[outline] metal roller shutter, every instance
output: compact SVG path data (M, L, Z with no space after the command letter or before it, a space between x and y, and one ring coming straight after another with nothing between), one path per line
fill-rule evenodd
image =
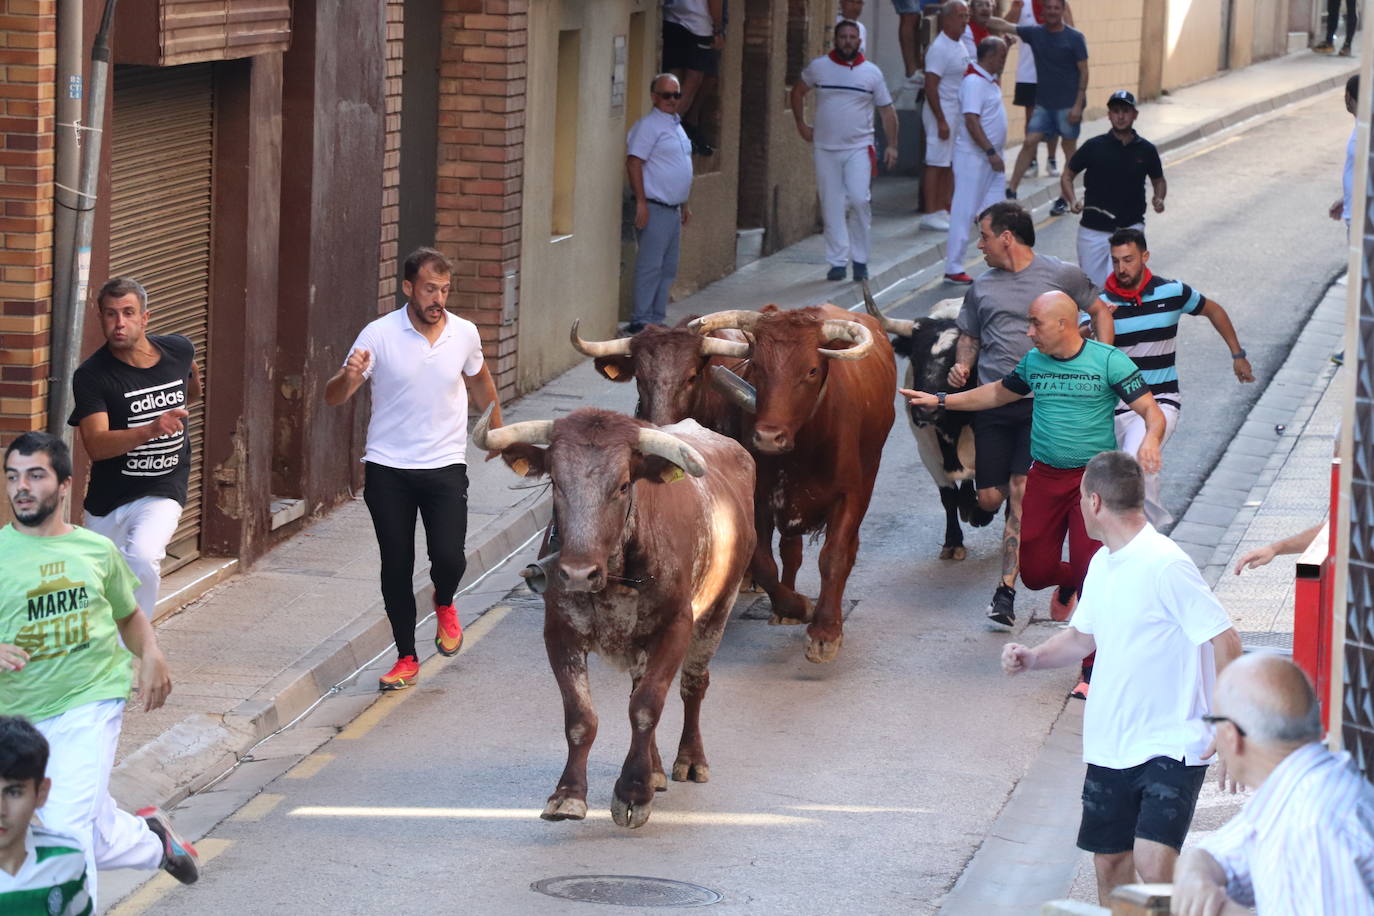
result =
M208 327L212 216L213 104L211 67L207 64L168 68L116 67L114 79L111 202L110 276L127 275L138 279L147 289L153 314L150 327L154 334L182 333L194 342L203 379L208 371ZM203 493L204 399L190 409L191 469L187 503L163 566L165 572L198 555Z

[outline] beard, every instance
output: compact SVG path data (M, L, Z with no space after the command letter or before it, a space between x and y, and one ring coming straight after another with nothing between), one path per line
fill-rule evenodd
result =
M60 495L56 493L47 500L39 500L36 506L27 513L21 511L11 501L11 506L15 519L26 527L39 527L49 519L59 508L61 499Z

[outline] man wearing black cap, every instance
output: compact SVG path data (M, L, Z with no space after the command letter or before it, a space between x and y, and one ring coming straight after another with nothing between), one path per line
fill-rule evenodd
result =
M1160 158L1154 145L1137 134L1133 127L1138 114L1135 97L1127 89L1113 92L1108 102L1111 131L1085 142L1071 157L1061 177L1061 195L1075 213L1082 213L1077 242L1078 260L1081 270L1100 287L1111 273L1110 239L1113 232L1127 227L1143 230L1146 208L1143 179L1149 177L1153 190L1152 204L1156 213L1163 212L1167 187ZM1072 183L1078 173L1084 173L1084 201L1078 201Z

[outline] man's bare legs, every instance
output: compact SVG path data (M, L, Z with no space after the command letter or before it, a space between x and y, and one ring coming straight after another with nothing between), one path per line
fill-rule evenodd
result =
M921 183L922 211L929 214L950 211L954 186L952 167L947 167L925 165L922 171Z
M1044 140L1044 136L1041 132L1027 135L1022 145L1013 170L1012 175L1007 184L1007 189L1009 196L1014 195L1018 188L1023 176L1028 169L1030 161L1034 157L1037 146Z
M920 13L899 14L899 40L906 77L909 79L916 74L921 63L918 51L919 35L922 17Z
M1171 883L1179 853L1167 845L1136 837L1133 850L1115 854L1094 854L1094 864L1097 878L1099 905L1109 907L1108 897L1115 888L1122 885L1135 883L1137 872L1142 883Z
M979 508L993 514L1010 499L1005 519L1002 543L1002 568L1001 585L1014 588L1019 571L1019 554L1021 531L1021 513L1027 478L1025 474L1012 474L1006 486L992 487L978 490L977 497Z

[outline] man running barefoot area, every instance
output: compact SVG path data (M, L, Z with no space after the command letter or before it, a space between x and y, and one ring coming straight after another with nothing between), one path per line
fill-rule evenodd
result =
M162 707L172 688L168 667L149 620L134 600L138 581L112 542L99 534L66 523L60 510L71 489L71 455L62 440L45 433L27 432L10 444L4 455L6 486L14 521L0 530L0 705L0 715L23 716L40 731L51 749L47 773L53 785L39 813L44 828L76 838L84 851L89 889L94 898L98 869L165 869L184 884L198 877L196 850L176 836L165 814L153 807L131 814L118 808L108 789L126 703L132 684L131 652L138 657L138 694L145 712Z
M370 379L372 404L365 455L365 500L372 518L381 556L381 591L397 648L398 661L378 682L383 691L413 686L419 673L415 636L417 611L412 582L417 511L425 528L437 626L434 646L445 657L458 653L464 636L452 601L464 571L468 484L465 459L469 386L479 408L494 404L493 425L501 423L495 384L485 364L477 326L445 309L452 272L450 261L434 248L419 248L405 260L402 286L408 304L368 324L357 337L341 370L326 384L325 401L331 405L343 405Z

